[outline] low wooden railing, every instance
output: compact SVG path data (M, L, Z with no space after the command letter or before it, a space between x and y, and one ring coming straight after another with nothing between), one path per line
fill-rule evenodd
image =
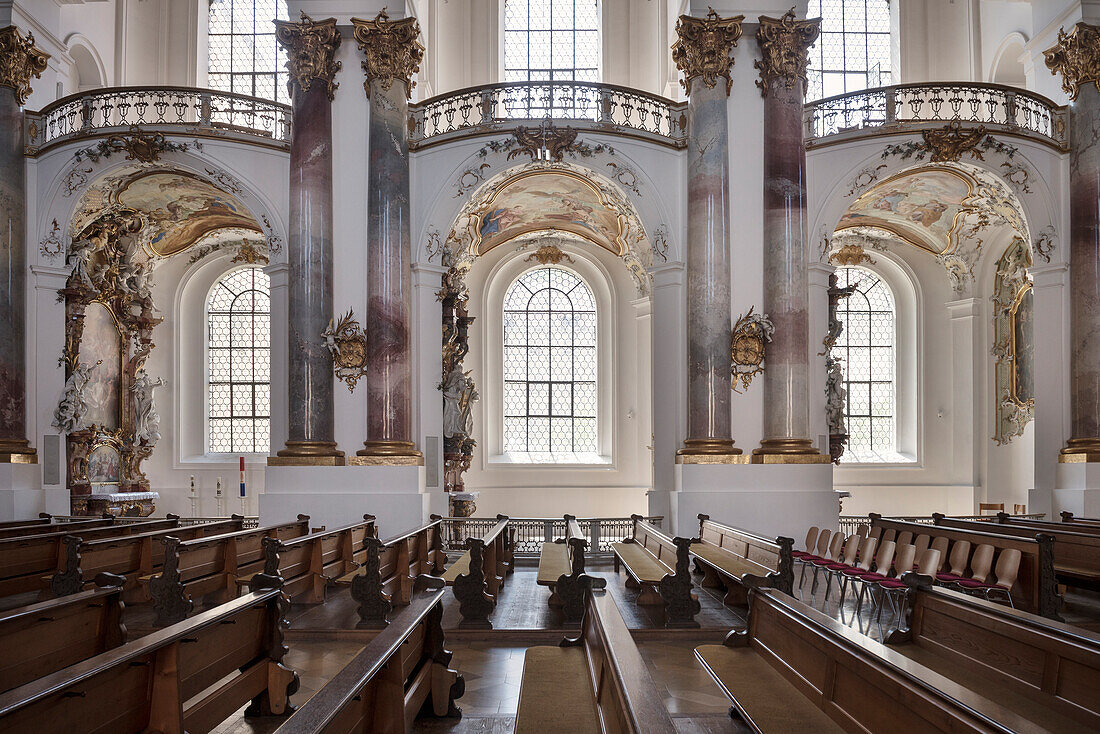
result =
M855 534L859 525L870 525L871 521L867 515L839 516L839 531L845 535ZM931 515L923 516L891 516L883 516L888 519L930 525L934 525L934 519ZM996 514L991 515L977 515L947 516L951 519L982 521L987 522L997 522ZM1028 514L1015 515L1012 517L1027 519L1041 519L1045 517L1045 513L1032 513ZM997 532L991 528L990 532Z

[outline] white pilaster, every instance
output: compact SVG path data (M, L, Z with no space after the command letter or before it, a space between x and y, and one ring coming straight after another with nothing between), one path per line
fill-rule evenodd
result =
M1035 408L1034 445L1034 486L1029 493L1028 512L1044 512L1050 517L1058 516L1053 501L1053 491L1059 487L1058 455L1070 433L1069 386L1069 358L1068 263L1033 266L1030 270L1033 280L1034 325L1033 329L1034 355L1033 359ZM1067 482L1071 475L1064 475Z
M974 443L982 433L979 388L975 369L976 365L985 363L977 354L977 322L981 312L981 302L975 298L965 298L946 303L950 324L952 347L951 353L952 367L952 410L950 426L952 433L952 476L955 484L973 487L973 505L975 510L979 501L983 498L978 458Z

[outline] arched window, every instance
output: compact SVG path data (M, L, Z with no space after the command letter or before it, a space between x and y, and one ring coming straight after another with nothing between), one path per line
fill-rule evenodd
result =
M208 86L212 89L243 94L288 103L286 57L275 37L274 19L286 20L288 16L286 0L209 0L208 51Z
M809 0L807 18L821 17L821 34L809 51L810 61L808 80L807 99L814 100L883 85L891 84L891 21L889 0Z
M512 284L504 298L504 416L503 449L507 454L527 454L530 461L540 463L582 463L598 452L597 428L597 315L595 298L589 286L573 272L557 267L541 267L525 273Z
M247 267L230 271L216 282L207 299L207 368L208 424L207 453L267 453L270 441L270 278L258 267Z
M600 29L598 0L506 0L504 26L504 69L506 82L550 81L572 81L600 82Z
M847 267L837 269L838 283L841 288L855 285L856 289L849 297L840 300L837 315L844 327L832 353L841 360L846 392L845 421L850 441L841 462L872 463L908 461L898 452L896 417L896 316L894 296L886 282L876 274L863 268Z

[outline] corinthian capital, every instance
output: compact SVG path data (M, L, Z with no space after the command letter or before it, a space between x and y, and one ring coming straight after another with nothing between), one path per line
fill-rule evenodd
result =
M419 25L414 16L391 22L383 9L373 20L353 19L354 37L365 56L362 66L366 76L365 87L369 96L371 81L378 80L384 90L389 90L394 80L403 81L406 85L406 93L409 97L414 83L411 78L417 72L424 53L424 46L417 40L420 32Z
M336 18L331 18L316 22L302 11L299 22L275 20L277 40L288 50L287 70L303 91L308 91L315 80L326 84L329 98L333 99L338 84L334 81L336 73L341 67L341 62L333 60L341 41L341 36L336 27Z
M19 104L23 105L32 90L30 83L32 76L38 78L46 68L49 55L34 46L33 33L24 37L14 25L0 29L0 85L12 88Z
M725 78L727 96L732 88L731 69L734 62L730 55L742 34L743 15L729 18L722 18L711 8L706 18L698 18L686 15L680 16L676 29L679 38L672 48L672 58L683 75L681 83L689 96L694 77L702 77L702 82L709 88L715 88L720 76Z
M756 38L763 58L754 62L754 67L760 71L760 78L756 83L761 89L762 94L766 94L770 83L781 79L789 90L797 78L807 83L808 49L818 37L820 30L820 19L796 20L793 9L778 19L760 15Z
M1069 95L1071 100L1075 100L1082 85L1093 82L1100 91L1100 27L1082 22L1078 22L1068 35L1060 28L1057 43L1052 47L1044 51L1045 63L1052 73L1062 75L1062 89Z

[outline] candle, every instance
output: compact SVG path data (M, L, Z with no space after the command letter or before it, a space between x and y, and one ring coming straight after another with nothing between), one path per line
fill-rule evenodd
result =
M245 470L245 459L242 455L240 458L240 482L239 489L241 498L246 498Z
M190 475L190 494L193 495L195 494L195 480L194 475Z
M217 476L216 492L216 496L220 498L222 495L222 478Z

